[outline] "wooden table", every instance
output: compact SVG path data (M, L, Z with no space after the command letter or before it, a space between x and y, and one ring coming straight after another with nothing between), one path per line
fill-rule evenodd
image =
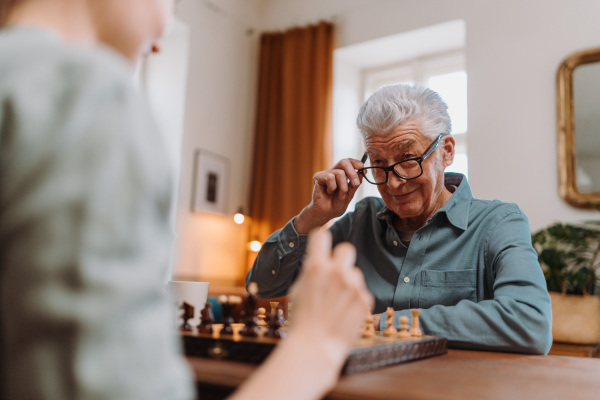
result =
M389 399L449 399L463 400L478 399L543 400L555 399L600 400L600 359L554 356L533 356L503 353L457 350L449 350L448 354L361 373L342 376L335 388L327 395L326 399L350 400ZM187 357L196 375L197 384L203 400L222 399L232 392L256 367L248 364Z

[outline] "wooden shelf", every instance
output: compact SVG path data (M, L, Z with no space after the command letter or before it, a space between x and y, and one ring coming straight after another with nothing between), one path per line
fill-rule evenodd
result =
M593 345L586 345L566 343L562 343L554 342L550 350L549 355L559 355L566 356L583 357L600 358L600 343Z

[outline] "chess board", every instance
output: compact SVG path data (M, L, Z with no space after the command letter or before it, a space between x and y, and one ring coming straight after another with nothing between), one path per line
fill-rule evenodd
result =
M447 352L447 342L445 338L429 336L402 338L396 337L385 337L380 335L370 338L360 338L350 352L342 371L343 375L365 371L406 362L446 354ZM210 334L194 332L181 332L186 355L229 360L257 364L262 362L282 339L276 339L264 337L255 338L225 335L217 338Z

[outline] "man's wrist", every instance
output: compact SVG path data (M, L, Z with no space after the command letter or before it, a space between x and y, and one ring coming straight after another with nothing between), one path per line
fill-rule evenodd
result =
M294 228L298 234L306 234L310 233L314 229L319 228L327 221L320 223L313 218L310 214L311 212L309 206L307 206L297 215L293 222Z

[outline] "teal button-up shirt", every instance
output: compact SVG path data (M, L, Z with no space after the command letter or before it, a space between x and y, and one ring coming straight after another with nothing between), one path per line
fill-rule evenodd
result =
M351 242L357 249L357 266L364 274L367 285L375 299L374 313L383 313L388 306L396 309L394 323L397 327L400 315L410 316L409 308L421 308L420 325L425 334L446 337L451 347L542 354L548 353L552 342L550 299L536 253L531 244L531 234L527 218L517 205L473 198L469 185L462 174L445 173L445 185L457 187L450 199L426 224L415 232L408 247L403 244L393 223L395 217L380 198L367 198L358 203L354 211L343 216L330 227L334 244L344 241ZM247 277L247 282L254 281L258 283L261 296L268 298L285 295L299 272L306 244L307 235L300 235L294 230L293 220L268 238ZM381 317L381 328L385 327L386 314Z

